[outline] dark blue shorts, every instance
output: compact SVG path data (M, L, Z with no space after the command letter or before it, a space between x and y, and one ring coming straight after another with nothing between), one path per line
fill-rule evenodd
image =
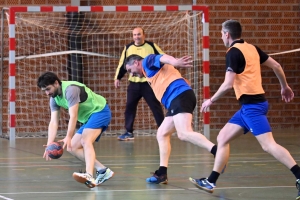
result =
M100 135L105 131L110 123L111 119L111 113L110 109L108 105L106 105L100 112L94 113L91 115L87 122L80 127L77 132L78 134L82 134L83 130L86 128L95 129L99 129L101 128L102 130L99 136L96 140L97 142L100 138Z
M244 129L244 134L245 134L250 131L254 136L257 136L264 133L271 132L271 128L267 118L266 115L268 111L268 103L266 100L265 102L252 104L243 104L240 110L237 111L229 121L228 123L236 124L240 126Z

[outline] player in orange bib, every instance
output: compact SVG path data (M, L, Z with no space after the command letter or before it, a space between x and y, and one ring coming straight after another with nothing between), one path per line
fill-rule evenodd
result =
M223 167L227 162L229 157L229 143L238 137L250 132L254 135L260 144L263 150L267 152L287 167L296 176L296 185L299 191L300 177L300 168L287 150L283 147L276 143L273 137L270 125L266 116L268 109L268 102L265 97L262 85L261 69L260 68L261 65L266 66L272 69L279 80L281 87L281 92L282 100L289 102L293 99L294 93L288 84L283 70L279 63L265 53L259 48L244 41L241 37L242 31L241 24L235 20L228 20L223 23L221 32L224 45L229 48L226 55L226 69L225 80L216 93L209 99L202 103L201 112L206 112L209 107L223 96L228 91L233 88L235 92L236 98L240 103L241 107L221 130L217 138L218 146L217 153L212 173L206 178L196 179L190 178L191 182L201 189L211 193L213 192L218 178ZM298 195L296 199L300 199L300 193L298 190Z
M187 56L177 59L168 55L157 55L151 54L144 58L137 55L132 55L127 58L125 64L126 69L132 76L145 77L153 90L156 97L164 106L167 110L167 114L157 132L157 138L160 154L160 166L151 177L147 178L145 182L158 184L162 183L166 184L168 182L167 173L167 169L171 150L170 137L176 130L178 139L192 143L209 151L215 156L217 147L217 146L211 142L203 135L193 131L192 124L192 114L196 105L196 98L192 89L187 80L183 78L179 72L175 67L193 67L191 57Z

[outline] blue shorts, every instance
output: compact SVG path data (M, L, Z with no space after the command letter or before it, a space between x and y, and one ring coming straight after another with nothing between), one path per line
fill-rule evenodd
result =
M237 111L229 121L228 123L236 124L240 126L244 129L244 134L245 134L250 131L255 136L269 132L271 132L271 128L267 118L266 115L268 111L268 103L266 100L265 102L252 104L243 104L240 110Z
M80 127L76 133L81 134L85 128L96 129L102 129L101 133L99 135L96 140L97 141L99 140L101 135L107 128L110 123L111 119L111 113L110 109L108 105L107 105L99 112L93 113L89 118L87 122Z

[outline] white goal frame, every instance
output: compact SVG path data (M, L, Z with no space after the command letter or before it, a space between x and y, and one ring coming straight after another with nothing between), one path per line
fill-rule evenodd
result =
M122 6L24 6L10 7L8 8L9 12L9 138L11 141L15 141L16 135L16 107L16 92L15 88L16 84L15 76L16 74L15 51L16 47L15 30L15 18L17 12L130 12L132 11L137 12L141 12L145 11L149 12L162 11L166 11L170 12L175 11L201 11L203 16L202 17L203 28L202 43L202 62L203 84L202 92L203 94L203 100L210 98L209 81L209 72L210 68L209 57L209 11L208 6L204 5L126 5ZM203 113L203 133L206 137L210 138L210 114L210 112Z

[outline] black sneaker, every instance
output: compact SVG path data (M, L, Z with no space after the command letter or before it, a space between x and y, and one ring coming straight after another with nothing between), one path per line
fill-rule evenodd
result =
M146 177L146 181L147 183L160 184L166 184L168 183L167 174L157 175L158 170L156 170L151 177L147 178Z

